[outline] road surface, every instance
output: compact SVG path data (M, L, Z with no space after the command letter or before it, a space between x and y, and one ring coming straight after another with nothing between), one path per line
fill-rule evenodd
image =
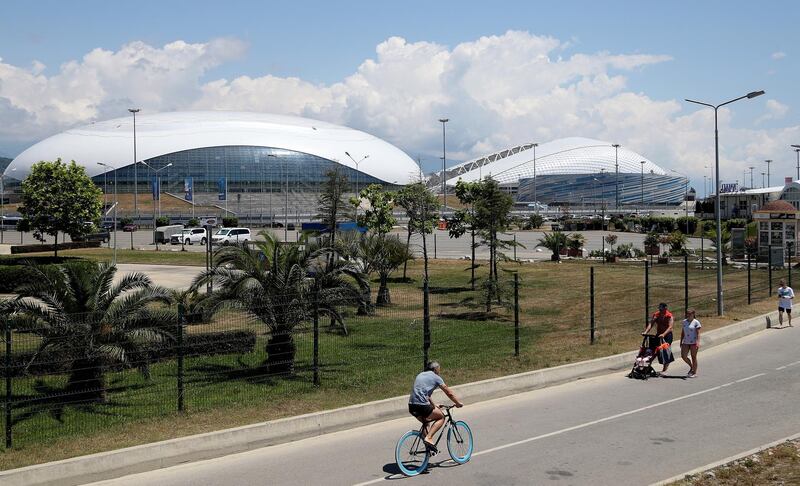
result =
M700 353L699 377L684 379L688 367L682 362L674 362L670 371L675 376L639 381L627 379L621 372L471 405L456 411L456 416L469 422L475 435L475 454L469 463L459 466L446 459L446 451L435 457L428 473L412 479L401 479L393 462L394 443L404 432L417 424L410 417L199 462L139 474L96 484L119 485L201 486L206 485L352 485L385 484L400 478L399 484L442 485L647 485L799 432L800 363L796 350L800 341L800 328L773 329Z

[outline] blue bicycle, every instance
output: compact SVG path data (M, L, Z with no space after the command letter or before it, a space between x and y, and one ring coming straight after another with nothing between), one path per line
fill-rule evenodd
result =
M396 446L395 456L397 465L402 473L407 476L415 476L425 471L428 466L431 455L437 454L423 444L425 424L418 430L412 430L404 434L399 440ZM473 452L473 437L470 427L462 420L454 420L451 410L454 405L442 405L441 409L444 413L446 422L440 431L434 445L438 448L439 442L447 428L447 446L450 456L455 463L462 464L468 462Z

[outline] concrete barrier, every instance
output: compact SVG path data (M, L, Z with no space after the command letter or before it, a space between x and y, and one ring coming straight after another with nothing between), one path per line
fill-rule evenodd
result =
M0 472L0 484L7 486L36 485L74 485L111 478L244 451L406 416L408 396L402 396L351 406L169 440ZM501 397L624 369L630 367L637 352L631 352L565 365L464 384L453 387L457 394L469 403ZM766 318L777 319L777 311L729 325L703 334L703 349L729 342L766 328Z

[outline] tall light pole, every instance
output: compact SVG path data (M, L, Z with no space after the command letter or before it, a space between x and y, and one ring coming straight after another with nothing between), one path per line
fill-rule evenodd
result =
M534 188L533 186L534 192L533 190L535 209L537 215L539 212L539 203L537 197L537 181L536 176L537 178L536 167L536 148L538 147L538 143L532 143L533 153L533 176L534 180L533 182Z
M767 187L771 187L770 172L770 166L773 161L772 159L766 159L765 162L767 166Z
M441 215L441 219L443 219L446 208L447 203L446 180L446 124L449 120L449 118L440 118L438 121L442 123L443 146L442 167L442 181L443 203Z
M644 192L643 188L644 182L644 166L646 162L646 161L642 160L644 161L640 161L641 165L641 205L643 209L644 207Z
M753 175L754 166L751 166L749 167L750 171L750 187L751 189L754 188Z
M289 197L288 193L289 185L289 171L288 164L284 164L285 172L285 199L284 222L284 243L288 242L288 207ZM335 225L334 230L335 232Z
M136 126L136 113L140 112L140 108L129 108L128 111L133 114L133 155L134 177L134 213L138 219L138 181L137 158L137 149Z
M766 187L765 184L765 180L766 172L761 171L762 179L762 189Z
M794 144L790 146L793 147L797 155L797 181L800 181L800 145L796 145Z
M705 106L714 109L715 132L715 175L714 179L716 188L715 212L716 214L716 256L717 278L717 310L719 316L723 314L722 266L721 239L721 223L719 165L719 147L718 124L718 109L723 106L745 98L751 99L764 94L764 90L751 92L746 95L715 105L703 102L687 99L685 100L688 102Z
M615 148L615 208L618 213L619 210L619 177L618 154L618 148L621 146L618 144L614 144L611 146Z
M110 169L114 170L114 195L113 216L114 222L112 227L113 235L113 240L114 248L113 255L112 264L116 265L117 257L117 207L118 203L117 182L117 173L116 169L102 162L98 162L98 165L103 166L106 171Z
M356 197L359 202L356 206L355 212L356 216L356 220L357 220L360 203L359 180L360 173L359 170L359 164L368 158L369 158L369 155L364 155L360 160L356 161L349 153L350 152L345 151L345 154L353 161L356 166Z
M158 211L159 217L161 212L160 203L160 198L161 186L159 172L172 166L174 164L169 163L162 167L158 169L156 169L150 165L145 161L140 162L149 168L153 171L155 178L155 182L157 187L155 188L157 192L154 195L158 202ZM156 205L154 201L153 210L153 239L157 251L158 249L158 241L156 237Z

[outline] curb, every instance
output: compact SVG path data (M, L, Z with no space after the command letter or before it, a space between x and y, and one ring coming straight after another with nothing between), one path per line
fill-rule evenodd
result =
M652 484L649 486L665 486L680 481L685 480L687 476L691 476L705 472L744 458L779 445L792 440L800 438L800 433L798 433L760 446L745 452L728 457L723 459L692 470Z
M245 451L401 417L407 413L407 396L397 397L335 409L184 437L15 469L0 472L0 484L7 486L38 485L56 485L65 486L116 478L127 475ZM630 366L637 352L633 351L607 357L454 386L459 396L473 402L497 398L624 369ZM766 329L765 318L775 320L777 315L776 311L703 333L704 348L716 346Z

